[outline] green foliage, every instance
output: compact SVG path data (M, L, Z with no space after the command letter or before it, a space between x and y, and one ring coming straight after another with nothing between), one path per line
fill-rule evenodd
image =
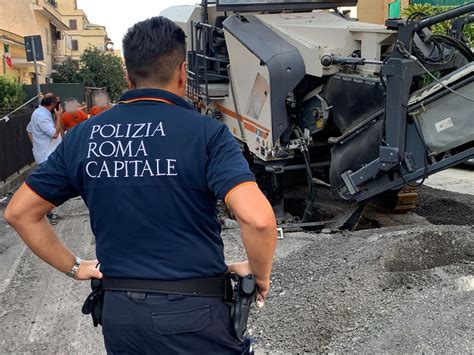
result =
M0 112L7 113L15 109L24 103L25 94L20 83L17 82L17 81L4 76L0 76Z
M81 57L79 62L72 60L68 60L58 67L57 73L53 74L53 81L57 83L76 83L83 82L86 86L93 87L105 87L109 95L112 100L119 98L126 87L125 73L122 61L119 57L112 55L95 48L91 48L85 50Z
M452 8L448 6L435 6L427 4L413 4L406 7L402 13L403 18L408 18L411 16L417 18L421 18L421 15L416 16L416 13L423 13L428 16L432 16L437 14L448 10ZM445 21L445 22L438 24L431 27L431 31L435 34L446 35L451 27L452 25L452 21ZM474 47L474 24L469 24L464 27L464 35L470 47Z
M59 83L80 83L83 81L79 71L79 62L71 59L68 59L58 67L56 72L51 75L54 82Z
M86 49L81 58L81 63L80 74L86 86L95 87L106 87L109 95L112 100L119 98L126 86L125 72L122 61L119 57L106 53L96 48L92 48L90 49Z

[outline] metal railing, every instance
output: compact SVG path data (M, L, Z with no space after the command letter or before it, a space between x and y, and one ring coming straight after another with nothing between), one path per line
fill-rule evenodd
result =
M229 57L225 54L219 54L219 47L214 40L217 34L221 33L223 29L201 22L192 22L191 27L191 51L188 58L189 67L188 74L188 96L196 98L197 97L208 100L210 99L209 90L209 85L213 82L229 83L229 78L227 68L229 64Z
M32 110L22 110L10 115L8 120L0 120L0 181L4 181L12 175L20 171L24 167L33 163L34 159L32 152L32 146L27 134L26 128L31 118Z

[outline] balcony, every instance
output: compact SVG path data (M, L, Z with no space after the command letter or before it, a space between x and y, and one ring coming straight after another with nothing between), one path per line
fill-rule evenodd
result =
M52 24L60 31L65 31L70 30L67 24L62 21L62 15L57 8L58 4L57 0L36 0L33 5L33 9L49 19Z

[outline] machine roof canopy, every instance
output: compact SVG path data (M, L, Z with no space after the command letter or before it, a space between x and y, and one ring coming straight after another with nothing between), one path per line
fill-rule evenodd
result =
M226 11L245 12L268 12L291 11L326 9L334 8L344 6L353 6L357 5L358 0L311 0L307 1L297 0L217 0L216 2L218 10Z

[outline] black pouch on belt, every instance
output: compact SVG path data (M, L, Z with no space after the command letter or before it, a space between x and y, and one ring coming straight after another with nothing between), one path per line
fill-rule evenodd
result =
M233 273L228 275L232 281L233 287L232 293L226 303L230 306L230 316L234 332L237 338L242 339L245 332L246 332L249 315L252 303L256 301L257 291L256 281L253 275L248 275L243 277Z
M92 292L88 296L85 301L82 307L82 313L86 315L90 314L92 317L94 327L97 327L98 325L102 325L102 311L104 296L104 292L102 288L102 280L98 279L91 279L91 286Z

